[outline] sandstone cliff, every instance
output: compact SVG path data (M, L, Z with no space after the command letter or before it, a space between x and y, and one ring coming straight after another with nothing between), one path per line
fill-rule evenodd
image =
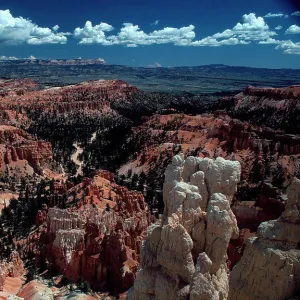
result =
M295 178L288 189L287 194L288 199L285 210L279 219L262 223L258 229L257 236L248 239L246 248L241 260L233 269L230 275L230 290L228 299L233 300L238 300L243 299L247 300L258 299L265 300L288 299L294 296L299 296L300 290L300 252L299 248L300 240L300 180Z
M128 299L142 300L151 299L163 300L170 299L185 299L189 296L191 300L204 299L226 299L228 292L228 282L226 261L227 257L226 253L230 238L238 237L238 229L235 217L230 208L230 203L240 177L241 170L239 162L233 161L227 161L220 157L215 160L206 158L188 157L185 161L182 155L176 155L165 171L164 195L165 211L159 222L149 227L146 239L142 244L141 253L140 269L134 285L128 294Z

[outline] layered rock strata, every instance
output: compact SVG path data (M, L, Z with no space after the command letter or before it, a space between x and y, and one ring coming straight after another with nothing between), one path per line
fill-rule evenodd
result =
M241 170L239 162L225 160L220 157L216 159L201 158L189 156L185 161L182 155L176 155L166 170L164 187L163 191L165 208L164 213L159 222L149 227L146 239L143 243L141 250L140 269L133 288L128 292L128 299L141 300L153 299L157 300L176 299L185 299L189 296L191 300L214 299L226 299L228 294L227 257L226 253L230 238L238 237L238 229L235 217L230 208L230 203L240 177Z

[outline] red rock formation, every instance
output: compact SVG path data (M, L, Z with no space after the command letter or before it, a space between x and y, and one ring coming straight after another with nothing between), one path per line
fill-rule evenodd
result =
M145 203L142 194L128 190L115 184L113 180L113 174L102 171L91 180L84 179L82 183L69 190L68 203L73 207L66 209L50 208L47 213L47 228L41 225L36 245L37 249L36 260L38 264L46 264L48 270L61 273L73 281L77 281L81 278L88 281L94 289L107 288L113 288L119 291L125 290L132 286L138 267L140 246L150 221L150 217ZM38 214L37 222L40 226L45 211Z
M52 161L52 148L51 143L48 142L35 140L32 136L25 131L21 129L11 126L2 125L0 128L0 169L5 170L6 167L15 162L17 167L20 160L20 166L27 160L28 165L32 167L36 173L42 174L41 166L48 162ZM17 171L16 173L17 177L18 175Z
M0 97L13 96L20 96L29 91L37 90L38 86L37 87L37 83L30 79L17 79L15 80L0 80Z
M249 149L253 151L260 147L266 148L269 152L271 148L274 152L278 152L281 154L291 155L295 155L300 154L300 137L296 135L288 134L284 134L280 132L272 130L268 128L261 128L250 124L246 122L242 122L237 120L231 120L227 123L223 123L219 130L218 135L221 140L226 140L225 148L229 152L235 152L238 150L242 150Z
M60 113L78 110L97 110L103 112L110 110L110 101L125 101L132 95L138 92L138 89L121 80L99 80L97 81L90 81L70 86L46 89L44 90L31 90L29 89L20 95L16 93L3 96L0 107L0 111L6 111L11 110L18 111L23 109L21 108L30 108L31 111L47 111Z
M18 297L22 298L20 299L25 299L46 300L54 299L53 297L53 293L49 287L48 287L44 284L35 280L33 280L24 286L20 292L18 293Z
M243 93L246 95L261 97L278 100L287 99L298 99L300 95L300 86L292 86L285 88L257 88L252 86L248 86L244 88Z
M19 255L15 250L14 252L12 252L8 261L2 261L0 264L0 291L6 293L17 293L18 291L22 285L22 278L25 274L24 264ZM0 298L1 298L2 294L1 292L0 294Z
M150 171L163 174L167 159L179 149L185 153L189 153L203 157L212 157L216 155L229 159L238 160L242 165L241 183L235 198L236 203L233 209L236 215L239 226L254 233L261 222L278 218L284 209L284 187L288 185L291 177L300 172L299 157L300 138L294 135L282 134L281 132L258 126L230 118L223 110L212 115L189 116L176 114L172 115L157 115L150 118L143 124L135 129L136 135L146 137L146 142L141 147L141 152L136 154L136 159L129 162L120 168L119 174L127 174L128 170L138 174L142 172L146 173ZM229 248L228 254L232 266L236 263L242 254L241 247L245 239L242 235L238 241ZM273 178L280 174L280 170L282 170L280 187ZM250 206L248 200L252 201Z
M243 92L233 97L227 97L220 100L218 104L220 108L226 109L229 113L231 115L241 120L247 121L260 126L267 126L274 129L277 129L289 134L299 134L299 119L298 119L300 108L300 86L292 86L287 88L261 88L249 87L245 88ZM285 136L284 140L289 136ZM299 139L297 143L299 146Z

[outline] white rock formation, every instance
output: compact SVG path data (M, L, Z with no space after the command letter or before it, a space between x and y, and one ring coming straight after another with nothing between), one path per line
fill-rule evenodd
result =
M112 229L117 222L117 218L114 211L108 212L104 211L100 214L95 208L87 205L84 210L77 212L71 212L66 209L60 209L56 207L49 209L47 217L48 228L54 239L53 246L64 253L63 257L66 264L70 264L72 260L72 255L78 248L80 244L84 244L85 230L85 224L90 223L97 225L102 233L106 233ZM125 221L125 228L136 228L136 223L131 220ZM0 283L1 281L1 272L0 274Z
M230 238L238 237L238 229L236 220L230 208L231 199L236 190L236 186L240 178L241 169L239 163L218 158L215 160L206 158L188 157L185 161L182 155L176 155L166 170L164 187L163 191L165 208L163 216L157 223L149 227L146 238L141 248L140 269L133 288L129 292L127 298L137 300L185 300L188 296L192 300L212 299L213 300L226 299L228 294L228 279L226 261L226 251Z
M249 300L255 299L260 300L269 300L289 299L296 295L300 295L300 232L300 180L295 178L289 187L287 193L288 199L286 204L286 208L279 219L262 223L258 228L257 237L248 239L246 248L241 260L233 269L230 275L230 287L229 300L236 300L242 299Z

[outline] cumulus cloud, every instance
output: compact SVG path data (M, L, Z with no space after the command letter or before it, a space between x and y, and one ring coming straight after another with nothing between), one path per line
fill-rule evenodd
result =
M91 22L88 20L83 28L76 28L74 32L74 37L80 39L79 44L89 44L112 45L124 45L128 47L134 47L141 45L161 44L172 43L176 45L188 45L195 37L194 26L190 25L186 27L179 28L167 27L160 30L156 30L148 34L139 28L139 26L131 23L124 23L118 34L114 35L106 35L106 33L114 30L113 26L105 23L101 23L98 25L93 26Z
M283 17L287 18L290 17L286 14L284 14L280 12L281 13L269 13L263 17L268 18L279 18L277 17L281 18Z
M256 43L262 45L277 45L275 49L283 50L287 54L300 54L300 43L295 43L290 40L281 40L275 39L277 33L271 30L262 17L258 17L253 13L245 14L242 19L242 23L239 23L231 29L227 29L220 33L217 33L211 36L206 37L198 41L193 41L191 45L198 46L206 46L217 47L227 45L246 45L252 43ZM293 25L288 30L289 33L298 33L300 27ZM282 26L277 26L276 30L282 29Z
M296 54L300 55L300 42L296 43L290 40L285 40L287 41L281 41L279 45L275 48L284 50L284 53L289 54Z
M111 24L103 23L94 26L91 22L87 21L83 28L78 27L74 31L74 37L79 39L79 44L83 44L115 45L123 45L127 47L134 48L140 45L166 44L168 43L179 46L214 47L241 45L247 45L253 43L261 45L276 45L276 49L281 49L287 54L300 54L299 47L299 43L295 43L291 41L281 41L276 39L277 33L269 28L263 17L256 16L255 12L243 15L242 21L237 23L232 29L228 29L203 38L198 40L195 39L195 26L191 25L179 28L167 27L159 30L155 30L149 33L144 32L139 26L131 23L124 23L122 28L117 33L113 34L114 28ZM296 33L299 29L293 25L286 31ZM282 26L277 26L276 30L282 29Z
M296 25L292 25L286 30L285 34L300 34L300 27Z
M245 14L242 18L242 23L238 23L231 29L227 29L222 32L217 33L202 39L202 40L192 42L192 46L206 46L217 47L227 45L239 45L237 44L245 45L255 42L266 41L277 35L277 33L270 30L268 25L267 25L262 17L258 17L253 13Z
M289 40L278 41L276 31L283 28L279 25L272 31L263 17L258 16L254 13L250 13L242 16L242 21L237 23L233 28L229 29L196 39L195 26L191 24L180 28L168 27L147 32L143 31L138 25L131 23L124 23L120 30L116 32L114 27L107 23L102 22L97 25L93 25L91 21L87 21L83 27L76 28L73 33L74 37L79 40L79 44L86 45L97 44L106 46L113 45L122 45L131 48L142 46L157 44L171 44L179 46L210 47L215 47L241 45L247 45L253 43L263 45L276 45L276 49L280 49L287 54L300 54L300 44ZM65 44L70 33L66 32L59 32L59 26L56 25L51 28L38 26L30 20L22 17L13 17L9 10L0 10L0 44L15 44L26 43L31 45L52 44ZM285 34L300 34L300 27L296 25L292 25L286 30ZM265 18L280 18L287 17L283 13L268 13ZM157 26L159 23L159 19L150 25ZM294 12L292 15L299 16L300 12Z
M81 44L95 44L110 45L111 43L106 40L106 37L105 32L109 32L113 30L113 26L110 25L106 23L101 23L98 25L93 26L91 21L87 21L84 27L82 28L76 28L74 32L74 37L82 40L78 43Z
M206 46L217 47L221 46L242 44L243 45L249 44L253 41L265 41L278 34L274 31L271 31L262 17L257 17L254 13L244 14L242 23L237 23L235 27L195 41L195 26L191 25L179 28L167 27L159 30L155 30L149 33L145 33L139 26L131 23L124 23L123 26L117 34L109 35L108 33L114 30L113 26L103 23L93 26L91 22L88 20L83 28L76 28L73 35L80 40L79 44L121 45L129 47L136 47L140 45L165 44L170 43L180 46Z
M280 44L281 42L281 41L271 38L268 39L263 41L258 42L260 43L258 44L265 44L263 45L272 44Z
M196 41L191 44L194 46L204 46L217 47L227 45L236 45L240 43L240 42L237 38L233 38L225 39L218 41L216 38L212 37L206 37L206 38Z
M291 16L300 16L300 11L296 11L292 13Z
M50 28L40 27L32 22L31 20L20 17L13 17L9 10L0 10L0 44L18 44L22 43L35 44L65 44L67 41L66 35L70 33L61 33L55 32L59 29L58 25L54 26L52 30ZM53 29L56 28L56 30Z

